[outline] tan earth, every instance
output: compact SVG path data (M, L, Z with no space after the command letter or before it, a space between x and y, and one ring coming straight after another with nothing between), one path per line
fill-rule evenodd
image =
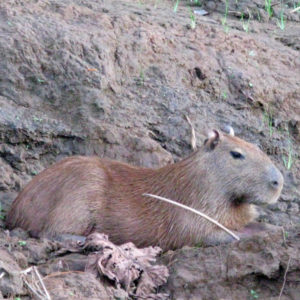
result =
M85 256L80 254L55 258L50 256L62 245L50 241L29 239L25 232L18 230L9 233L5 232L5 215L17 193L36 174L54 162L73 154L97 155L148 167L157 167L190 154L190 128L184 117L189 116L196 130L197 143L202 144L208 129L231 125L238 136L258 145L274 161L285 177L285 186L278 203L261 211L261 220L284 228L285 233L280 229L243 241L224 246L203 248L188 248L164 255L162 259L169 267L171 275L164 289L174 299L277 299L282 292L281 299L299 299L300 289L299 215L300 193L300 11L292 12L298 1L285 1L282 7L274 2L272 18L265 12L265 1L228 1L228 14L225 14L226 1L203 1L203 7L189 6L191 1L179 1L178 10L174 12L175 1L41 0L9 0L0 2L0 282L0 297L28 299L32 297L19 271L31 265L38 265L43 276L50 276L49 291L54 299L130 299L126 293L83 272ZM60 273L59 280L52 274L66 270L57 268L59 260L68 261L68 268L81 273ZM279 29L281 12L284 12L284 29ZM196 13L203 8L210 13L204 17Z

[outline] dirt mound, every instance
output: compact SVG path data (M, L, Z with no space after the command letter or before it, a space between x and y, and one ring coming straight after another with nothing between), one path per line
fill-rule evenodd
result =
M233 244L211 248L198 249L185 248L175 253L168 253L163 257L163 261L170 266L170 276L167 287L169 292L171 290L172 299L271 299L277 299L284 289L287 296L283 296L282 299L297 299L297 294L299 297L300 288L298 284L298 280L300 273L299 247L300 245L299 227L292 232L287 233L277 229L273 231L242 241ZM285 273L289 274L289 280L285 282Z
M157 167L190 154L190 129L184 115L189 116L196 129L198 143L202 143L207 129L231 124L238 135L262 148L276 163L285 176L285 188L278 203L262 211L261 219L273 224L291 228L287 232L295 232L293 225L299 223L300 185L300 57L299 53L300 13L293 11L293 2L272 6L272 17L265 11L265 1L205 1L202 8L188 6L189 2L180 1L175 14L173 1L164 1L50 0L29 2L24 0L10 0L0 2L0 227L5 228L4 220L6 212L17 193L32 177L55 161L74 154L97 155L148 167ZM241 294L231 294L255 299L257 295L278 296L290 251L277 246L272 254L276 259L275 275L268 273L268 268L258 271L258 265L248 272L225 279L221 277L219 283L205 285L205 279L196 285L190 278L190 266L202 263L193 261L193 255L201 257L205 253L212 259L218 248L188 250L189 267L181 270L181 278L174 277L168 286L176 299L185 299L190 291L190 298L212 294L211 299L217 299L223 292L230 295L228 282L241 286ZM28 290L17 273L29 266L48 262L55 242L31 240L23 245L27 238L21 231L19 239L12 244L5 232L1 229L0 250L0 268L11 275L0 278L0 291L4 297L17 295L28 296ZM67 274L52 279L57 288L57 299L106 297L103 286L85 274ZM293 299L292 285L298 291L296 260L291 258L284 295L289 299ZM235 244L226 248L226 258L239 249ZM298 242L298 235L291 235L291 250ZM198 11L203 8L210 13L202 17ZM261 253L257 252L257 262L262 262ZM91 282L89 287L82 286L84 280ZM174 289L175 282L184 291ZM270 237L270 247L277 243ZM225 260L217 265L226 267ZM239 265L237 273L245 270ZM125 297L120 290L120 298ZM211 274L202 276L211 278Z

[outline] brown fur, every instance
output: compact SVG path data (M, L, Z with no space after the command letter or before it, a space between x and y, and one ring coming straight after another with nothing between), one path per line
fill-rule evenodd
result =
M265 203L277 201L282 188L283 180L281 173L277 170L268 157L255 146L236 137L218 134L218 136L211 137L201 148L182 161L157 169L139 168L123 163L92 157L75 156L65 159L42 172L33 179L16 198L8 215L7 224L9 229L20 227L30 231L33 235L51 237L63 233L86 235L93 231L105 232L112 241L118 244L130 241L139 246L158 245L165 249L172 249L208 240L216 242L226 239L228 235L206 220L182 209L160 201L142 196L143 193L150 193L166 197L200 210L229 228L237 231L256 218L256 213L253 204ZM246 158L242 160L234 159L229 152L235 149L242 151ZM275 175L279 182L278 188L270 188L269 183ZM236 201L243 198L240 204Z

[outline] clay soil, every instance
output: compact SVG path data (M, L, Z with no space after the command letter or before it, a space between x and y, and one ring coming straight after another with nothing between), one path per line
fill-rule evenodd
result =
M58 242L31 239L23 230L6 231L5 216L15 196L32 177L48 166L64 157L77 154L107 157L145 167L158 167L179 159L191 153L189 125L184 116L188 115L194 125L198 144L202 144L207 130L231 125L238 136L258 145L268 154L284 174L285 186L278 203L261 211L260 220L278 226L271 232L225 246L201 248L187 248L163 255L161 259L169 268L171 274L168 283L161 289L175 299L300 299L300 243L299 239L300 171L300 11L291 12L298 5L296 1L273 2L272 17L267 14L264 0L244 1L203 1L201 8L188 1L180 1L176 12L174 12L175 1L93 0L4 0L0 4L0 298L29 299L34 298L21 271L31 266L38 266L52 299L129 299L129 295L109 282L104 282L84 271L85 255L71 254L58 257L55 252L63 246ZM198 12L203 8L209 13L203 16Z

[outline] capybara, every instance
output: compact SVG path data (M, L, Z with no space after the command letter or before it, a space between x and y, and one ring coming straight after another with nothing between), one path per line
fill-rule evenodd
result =
M235 232L242 232L245 226L254 220L257 216L255 205L274 203L279 198L283 185L283 176L267 156L256 146L233 135L214 130L199 149L183 160L157 169L135 167L127 164L95 157L74 156L63 160L48 168L32 179L14 201L7 217L7 225L9 229L20 227L30 232L33 237L54 237L61 234L87 235L94 231L108 234L111 241L117 244L131 241L139 247L153 245L157 245L166 250L199 243L216 243L224 241L231 237L217 226L197 215L156 199L143 196L144 193L150 193L171 199L201 211Z

